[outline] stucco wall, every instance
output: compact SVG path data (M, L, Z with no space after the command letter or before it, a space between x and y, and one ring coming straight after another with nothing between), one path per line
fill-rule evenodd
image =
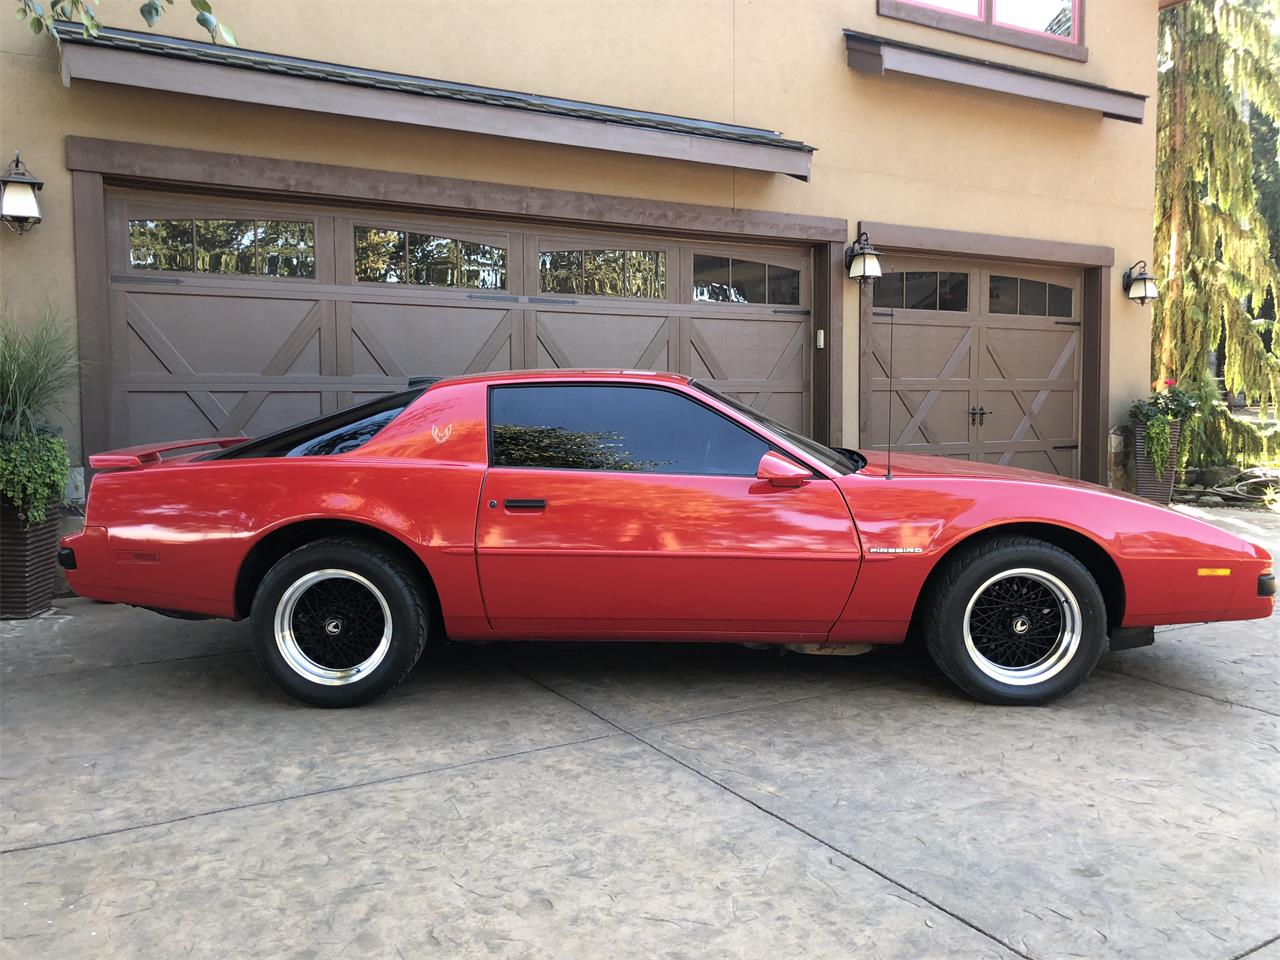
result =
M29 319L48 305L69 318L75 312L69 175L63 165L63 140L68 134L627 196L841 217L925 226L1115 246L1118 260L1112 286L1111 407L1113 423L1147 384L1150 311L1128 303L1119 287L1119 271L1150 254L1155 130L1153 100L1142 126L1101 118L1099 114L930 81L862 76L847 69L841 29L845 27L1152 95L1155 89L1156 0L1087 0L1085 64L877 17L874 0L819 2L760 0L441 2L422 0L394 5L395 23L358 19L361 4L331 0L220 0L214 5L245 47L440 78L773 128L818 147L810 184L777 176L319 115L83 82L62 86L53 43L7 17L0 19L0 150L18 150L44 181L45 222L26 237L0 230L0 289L11 310ZM857 287L845 285L844 416L846 443L857 439ZM135 3L104 0L100 14L109 25L140 29ZM160 31L202 40L184 4L167 11ZM73 441L79 416L74 396L65 406Z

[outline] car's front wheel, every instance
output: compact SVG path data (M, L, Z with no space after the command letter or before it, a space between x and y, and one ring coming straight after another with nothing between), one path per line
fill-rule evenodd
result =
M288 693L312 705L349 708L381 696L401 681L418 660L426 642L428 619L421 594L412 576L396 561L370 545L356 541L325 538L297 548L278 561L265 576L255 596L251 615L255 652L271 678Z
M929 652L941 670L958 686L978 700L1002 704L1044 704L1068 693L1091 673L1106 645L1106 605L1096 581L1076 558L1056 546L1027 537L1000 536L963 549L947 561L933 587L936 593L926 600L923 625Z

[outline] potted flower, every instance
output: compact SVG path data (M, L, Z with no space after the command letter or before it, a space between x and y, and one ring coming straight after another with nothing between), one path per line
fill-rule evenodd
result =
M68 333L49 315L25 332L8 316L0 317L0 618L28 618L50 607L57 579L56 554L59 537L60 508L70 467L66 446L46 418L62 395L76 380L76 349Z
M1175 380L1164 380L1162 388L1134 403L1129 412L1134 428L1137 494L1162 503L1170 503L1177 465L1182 425L1197 406L1195 398L1177 387Z

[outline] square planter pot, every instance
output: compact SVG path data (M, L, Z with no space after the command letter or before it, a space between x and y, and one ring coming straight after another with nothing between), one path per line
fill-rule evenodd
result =
M1136 492L1141 497L1168 505L1171 500L1178 458L1181 422L1177 421L1170 425L1170 450L1162 471L1158 475L1146 450L1147 428L1146 423L1139 423L1134 426Z
M49 505L44 522L28 525L23 523L15 506L4 496L0 494L0 619L25 619L48 610L51 606L58 579L56 563L60 526L60 508L58 504Z

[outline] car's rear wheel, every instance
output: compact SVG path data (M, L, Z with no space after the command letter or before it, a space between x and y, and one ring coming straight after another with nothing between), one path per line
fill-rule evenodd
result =
M939 667L958 687L981 701L1004 704L1044 704L1070 692L1091 673L1106 645L1106 608L1100 589L1086 568L1074 557L1058 547L1029 537L999 536L964 549L948 560L932 588L935 594L926 600L923 625L928 650Z
M256 655L272 679L291 695L316 706L345 707L363 704L383 694L400 682L419 659L426 641L428 622L423 596L413 577L395 560L370 545L356 541L325 538L295 549L276 563L263 580L255 596L251 615Z

